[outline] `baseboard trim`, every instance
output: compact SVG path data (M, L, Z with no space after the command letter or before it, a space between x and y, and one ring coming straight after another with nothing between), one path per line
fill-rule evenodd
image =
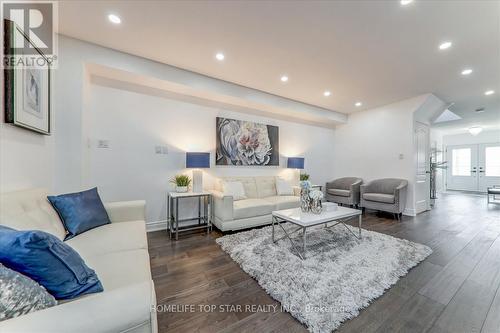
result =
M411 216L413 217L417 215L415 209L411 209L405 208L403 212L403 215L407 216Z
M167 230L167 221L165 220L162 220L158 221L154 221L146 222L146 231L149 232L157 231L162 230Z

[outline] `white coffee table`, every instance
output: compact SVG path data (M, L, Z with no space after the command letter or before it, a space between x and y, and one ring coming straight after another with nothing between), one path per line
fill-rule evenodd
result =
M321 214L303 213L300 208L295 208L283 210L275 211L272 212L272 239L274 243L287 237L302 260L306 257L306 229L318 225L325 225L325 227L332 227L341 223L352 234L359 240L361 237L362 211L355 209L339 206L335 208L335 204L327 202L323 204L324 209ZM299 231L302 231L302 255L291 237L291 235ZM358 235L349 228L345 223L348 220L353 218L358 216ZM280 223L289 222L299 227L291 232L286 231ZM282 238L275 239L275 225L279 225L285 234ZM334 222L334 224L328 226L328 222Z

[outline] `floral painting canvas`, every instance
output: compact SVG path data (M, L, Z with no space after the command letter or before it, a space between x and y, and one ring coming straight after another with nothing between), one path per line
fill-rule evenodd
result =
M217 117L216 122L216 127L217 131L216 136L216 165L256 166L279 166L279 128L276 126L261 124L253 122Z

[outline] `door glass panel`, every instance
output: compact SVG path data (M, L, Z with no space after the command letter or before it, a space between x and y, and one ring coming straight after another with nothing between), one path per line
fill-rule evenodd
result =
M485 175L491 177L500 177L500 146L495 146L497 147L486 147L485 150Z
M452 149L452 176L471 176L471 148L461 148L459 149Z

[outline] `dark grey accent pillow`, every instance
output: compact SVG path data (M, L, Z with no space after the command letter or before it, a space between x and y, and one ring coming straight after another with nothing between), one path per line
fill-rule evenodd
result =
M55 298L51 295L40 285L31 279L0 264L0 321L26 314L35 311L40 310L57 305Z

